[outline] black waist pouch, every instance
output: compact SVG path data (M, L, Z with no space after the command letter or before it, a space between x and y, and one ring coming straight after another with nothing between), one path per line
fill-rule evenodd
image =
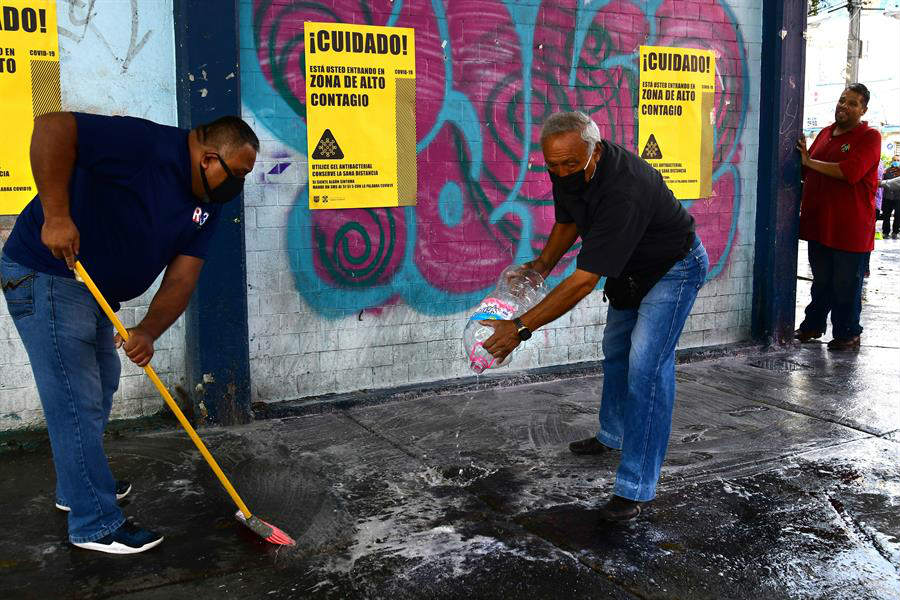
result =
M638 308L643 299L652 288L665 274L671 267L671 265L664 270L652 273L646 272L638 274L629 274L616 278L607 278L604 289L604 293L613 308L619 310L634 309Z
M637 309L646 295L653 287L672 267L678 261L683 259L690 251L696 236L691 232L685 245L679 255L659 267L634 273L624 274L617 278L608 277L604 287L604 294L608 299L613 308L620 310Z

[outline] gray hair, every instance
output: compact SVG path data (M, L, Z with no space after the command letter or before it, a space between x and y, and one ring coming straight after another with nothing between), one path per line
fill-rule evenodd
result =
M572 112L557 112L548 117L542 127L539 140L542 145L549 137L560 134L575 131L579 132L582 138L587 144L589 153L593 151L596 146L602 139L598 126L588 115L580 111Z

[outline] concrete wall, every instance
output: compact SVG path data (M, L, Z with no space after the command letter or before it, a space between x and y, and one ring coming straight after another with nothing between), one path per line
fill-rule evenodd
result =
M254 400L275 401L319 394L444 379L468 374L459 342L467 316L509 262L527 260L541 248L553 223L548 181L535 137L542 116L556 110L579 108L592 112L606 138L634 149L638 78L636 54L640 44L713 48L717 53L716 142L713 197L688 202L712 261L712 271L681 339L683 347L735 342L749 337L757 160L761 3L739 0L542 3L530 0L378 1L361 4L355 0L273 3L241 0L242 96L246 115L264 141L260 164L246 190L249 316ZM418 207L310 212L307 208L307 157L301 35L304 21L334 21L415 27L417 53ZM566 316L540 332L517 353L512 370L598 359L606 306L596 291ZM574 268L571 254L564 259L551 283L556 283Z
M146 2L111 0L58 0L57 4L61 66L62 109L109 114L125 114L144 117L165 124L176 125L175 70L172 0ZM43 416L27 358L4 302L0 303L0 430L18 428L42 424ZM140 370L125 359L120 390L112 408L115 417L135 416L156 412L162 403L154 389ZM162 378L170 384L178 382L184 373L183 325L180 321L158 341L154 365ZM119 315L127 326L134 325L146 311L152 290L142 297L125 304ZM5 240L14 222L14 217L0 217L0 241Z
M528 0L428 2L331 0L327 2L241 2L242 96L245 113L263 139L263 153L245 192L249 319L254 401L275 401L328 393L439 380L467 375L459 340L467 316L509 262L526 260L542 247L553 222L548 182L535 138L542 114L579 107L592 112L606 138L633 148L636 132L637 46L649 44L711 48L717 51L716 143L713 197L688 203L712 259L712 272L682 336L682 347L729 343L749 337L757 156L761 10L759 2L657 0L653 2L543 3ZM290 51L290 39L302 31L303 21L332 20L416 28L419 206L411 208L309 212L306 208L306 139L301 46ZM116 114L137 114L165 123L176 123L172 2L100 1L59 3L64 108ZM606 306L596 291L565 317L541 331L517 353L512 370L598 359ZM4 305L0 310L0 430L41 423L42 418L26 358ZM131 416L155 412L161 403L138 369L126 365L114 415ZM170 387L183 381L184 328L181 321L159 343L155 365ZM140 320L154 290L121 310L127 325ZM369 243L370 251L356 277L348 275L348 258L361 256ZM550 283L557 283L574 268L572 254L564 259ZM0 235L6 236L12 220L0 220ZM523 144L521 131L529 131L529 145Z

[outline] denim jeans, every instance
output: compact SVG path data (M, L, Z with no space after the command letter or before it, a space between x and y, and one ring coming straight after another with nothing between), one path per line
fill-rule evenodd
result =
M88 542L96 540L116 530L125 520L116 500L115 485L103 447L103 432L109 418L113 394L118 389L121 366L114 342L113 327L84 285L74 280L40 273L11 261L4 255L0 260L0 280L9 311L28 354L42 405L51 443L57 482L57 499L71 507L68 517L69 538L73 542Z
M900 200L891 198L883 198L882 205L881 216L883 220L882 227L882 232L884 237L900 232ZM893 224L893 228L891 228L891 216L892 212L894 217Z
M622 450L613 494L633 500L644 501L653 499L669 439L675 396L675 349L685 322L708 273L709 263L706 251L698 237L687 256L675 264L644 298L637 309L617 310L610 305L603 337L604 375L597 439L606 446Z
M867 253L848 252L830 248L814 241L808 241L808 256L813 278L811 289L811 301L805 310L805 317L799 328L806 331L825 332L829 311L831 315L833 337L837 339L847 339L860 335L863 329L860 323L862 290Z

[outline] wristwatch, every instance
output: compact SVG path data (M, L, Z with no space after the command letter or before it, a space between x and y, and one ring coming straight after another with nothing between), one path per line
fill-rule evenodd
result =
M518 336L521 341L526 341L531 338L532 334L531 330L526 326L523 323L520 318L516 317L513 321L517 329Z

